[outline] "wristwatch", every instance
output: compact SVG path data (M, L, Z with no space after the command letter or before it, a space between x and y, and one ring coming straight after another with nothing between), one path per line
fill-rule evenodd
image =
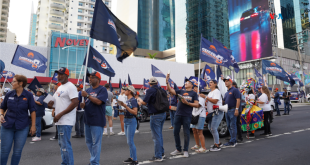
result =
M90 95L89 94L85 97L89 98Z
M238 110L238 108L235 109Z

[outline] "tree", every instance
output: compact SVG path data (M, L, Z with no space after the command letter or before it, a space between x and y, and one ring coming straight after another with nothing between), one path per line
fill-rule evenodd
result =
M148 54L151 60L152 59L157 59L154 57L158 54L156 53L153 54L153 55L150 53L148 53Z

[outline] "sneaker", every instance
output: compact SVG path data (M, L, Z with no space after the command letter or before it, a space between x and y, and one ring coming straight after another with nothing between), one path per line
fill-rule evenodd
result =
M104 131L103 136L107 136L108 134L109 133L105 132Z
M188 151L184 151L184 153L183 157L187 157L185 158L189 157Z
M252 133L250 133L248 137L249 138L255 138L255 135Z
M138 161L133 161L129 164L132 165L139 165Z
M218 144L219 147L223 147L223 144L221 143ZM212 145L209 147L211 148L216 144Z
M197 145L196 145L192 147L191 146L191 150L195 150L194 151L199 149L201 147Z
M41 141L41 137L36 137L32 138L32 140L33 142L37 141Z
M72 138L81 138L81 136L79 135L76 135L72 136Z
M277 116L282 116L280 114L276 114L278 115L274 115Z
M54 137L53 137L49 139L52 141L59 139Z
M162 155L162 159L164 159L166 157L164 153Z
M281 115L288 115L285 113L283 114Z
M174 129L174 127L172 126L170 127L168 128L170 129Z
M196 150L195 151L195 152L200 153L204 153L209 152L207 150L201 147L200 149Z
M125 135L125 132L121 132L119 133L117 134L119 135Z
M236 143L229 142L225 144L224 143L223 148L234 147L238 144Z
M116 120L118 118L114 117L113 120Z
M162 162L164 160L161 158L151 157L153 158L149 159L150 162L154 162L154 161L158 162Z
M115 135L115 133L114 132L110 132L110 136Z
M134 161L130 158L127 159L122 162L124 163L128 163L128 164L133 162Z
M210 147L210 151L213 152L220 151L221 149L221 147L217 147L215 144L211 149Z
M139 133L139 130L137 130L136 129L135 134Z
M268 132L268 136L272 136L272 135L271 131L269 134Z
M174 151L169 154L173 156L179 155L182 155L183 153L177 150Z

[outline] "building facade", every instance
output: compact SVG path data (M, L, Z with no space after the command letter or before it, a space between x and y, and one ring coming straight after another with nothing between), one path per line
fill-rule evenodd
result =
M7 34L8 21L9 13L9 8L10 0L0 0L0 11L1 15L0 24L0 42L6 42Z
M19 43L16 38L16 34L12 32L8 29L7 30L7 34L6 41L7 43L18 44Z
M33 3L32 1L32 5L31 16L30 23L29 34L28 45L30 45L34 46L35 44L35 38L36 30L37 16L34 11Z

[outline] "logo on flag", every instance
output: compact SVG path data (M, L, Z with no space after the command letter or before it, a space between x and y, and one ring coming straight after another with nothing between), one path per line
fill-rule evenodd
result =
M108 23L116 32L116 27L114 23L110 18L108 21Z
M102 62L101 66L103 69L107 69L108 67L106 63L104 62Z
M101 63L101 59L97 58L96 57L94 54L93 59L99 63Z
M20 55L19 59L20 61L27 64L31 64L31 67L34 69L39 69L40 67L45 65L46 64L41 64L40 60L34 59L36 60L32 60L28 58L24 57L21 57Z
M203 48L202 49L202 53L209 56L210 57L216 60L214 61L218 64L223 64L221 63L226 62L229 60L225 60L225 62L223 56L219 55L217 55L211 51L207 49ZM212 44L210 47L210 49L212 45L213 46L214 47ZM216 49L215 50L216 52Z
M215 51L216 53L217 51L214 45L210 45L210 49Z
M29 52L27 56L31 58L34 58L34 54L31 52Z
M274 63L270 63L270 66L276 66L276 64Z

